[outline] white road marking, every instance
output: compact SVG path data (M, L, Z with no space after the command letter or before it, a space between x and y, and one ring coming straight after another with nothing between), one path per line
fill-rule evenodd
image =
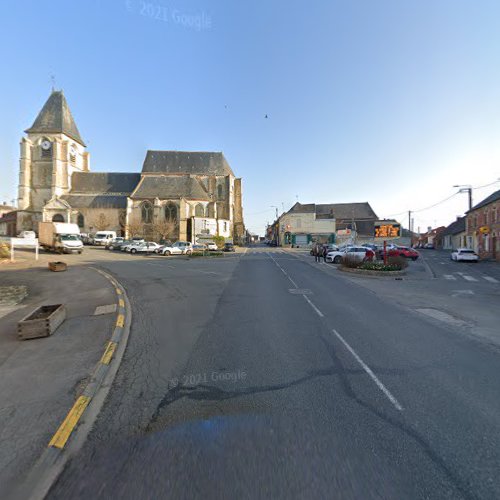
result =
M274 262L277 266L290 281L294 286L295 288L299 288L295 282L279 264L269 252L268 254L269 256Z
M356 360L375 383L377 386L386 396L398 411L402 411L403 407L372 371L363 361L355 351L335 329L331 329L339 340L343 343L346 348L353 356ZM319 317L323 318L324 315L309 298L306 294L301 294L310 305ZM298 287L292 279L273 257L268 253L269 256L290 281L294 284L295 288L298 289Z
M334 329L331 329L336 336L344 345L348 351L349 351L375 383L377 386L386 396L398 411L402 411L403 408L396 398L392 394L364 362L354 350L340 334Z
M456 277L452 275L444 275L444 278L448 280L456 280Z
M490 282L494 283L498 283L498 280L493 277L487 276L483 276L484 279Z
M94 315L101 315L116 312L117 304L113 304L97 306L95 310Z
M307 295L302 295L306 301L310 304L313 309L318 315L320 317L324 317L323 313L314 305Z
M471 276L463 274L462 276L465 280L473 282L476 282L479 281L475 278Z

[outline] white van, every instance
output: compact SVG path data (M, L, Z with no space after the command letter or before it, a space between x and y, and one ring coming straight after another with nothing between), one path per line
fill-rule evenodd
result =
M116 232L114 231L99 231L95 234L94 239L94 245L100 245L105 246L110 242L117 237Z

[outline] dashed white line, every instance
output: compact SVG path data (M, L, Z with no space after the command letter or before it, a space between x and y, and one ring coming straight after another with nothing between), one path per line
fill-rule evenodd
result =
M498 280L493 277L487 276L483 276L484 279L490 282L494 283L498 283Z
M320 317L324 317L323 313L314 305L307 295L302 295L304 298L310 305L313 309L318 315Z
M444 275L444 278L448 280L456 280L456 277L452 275Z
M472 282L476 282L479 281L475 278L471 276L463 274L462 277L466 280Z
M403 408L396 398L392 394L365 363L363 361L350 345L345 340L335 329L331 329L336 336L344 345L348 351L349 351L375 383L377 386L386 396L398 411L402 411Z
M294 286L295 288L299 288L292 278L288 275L288 274L279 264L270 253L266 252L268 255L282 272L289 280Z

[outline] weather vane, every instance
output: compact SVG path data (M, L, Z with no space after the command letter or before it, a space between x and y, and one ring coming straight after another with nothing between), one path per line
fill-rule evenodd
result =
M55 91L55 75L51 73L50 74L50 79L52 86L52 91Z

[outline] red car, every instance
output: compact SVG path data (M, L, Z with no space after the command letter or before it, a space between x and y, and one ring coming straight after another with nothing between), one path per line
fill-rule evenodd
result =
M398 247L391 249L388 250L387 255L390 256L399 256L412 259L413 261L417 260L419 256L418 252L411 248L407 247L398 246ZM383 255L383 250L382 253Z

